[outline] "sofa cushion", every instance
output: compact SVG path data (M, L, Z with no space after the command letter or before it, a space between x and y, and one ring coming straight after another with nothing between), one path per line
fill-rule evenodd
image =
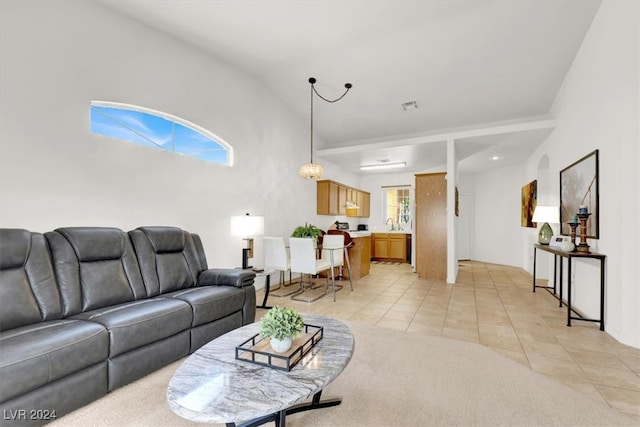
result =
M168 253L174 253L181 252L185 249L186 241L184 231L179 228L174 227L156 226L149 226L145 227L139 227L138 229L143 231L151 244L155 252L159 254Z
M195 287L198 275L202 269L191 234L179 228L173 227L149 226L138 228L129 232L133 244L147 292L151 296L157 296L165 293L187 288Z
M71 227L58 229L45 235L50 245L54 267L62 298L64 315L68 317L80 313L103 307L141 299L147 297L133 249L126 233L116 228L96 227Z
M0 253L2 253L2 257L0 257L0 269L8 269L22 267L24 266L29 255L31 244L31 234L28 230L20 229L0 229Z
M119 260L125 252L126 234L117 228L97 227L75 227L71 228L60 228L56 230L61 234L66 237L73 248L78 260L82 262L113 260Z
M4 401L13 397L30 391L92 365L105 360L108 354L109 337L105 328L96 323L74 320L54 320L22 327L0 333L0 401Z
M61 301L55 279L51 261L44 236L40 234L21 229L0 229L0 300L2 304L0 308L0 332L42 321L62 318L62 310Z
M191 305L193 312L193 318L191 326L193 327L208 323L225 317L235 312L242 310L245 300L245 293L242 289L226 286L209 286L175 291L162 296L179 299L187 302Z
M102 308L79 314L72 318L86 320L101 324L108 330L110 338L110 344L109 359L118 355L176 334L189 328L192 322L192 310L186 302L175 299L163 298L157 298L131 302L109 307Z

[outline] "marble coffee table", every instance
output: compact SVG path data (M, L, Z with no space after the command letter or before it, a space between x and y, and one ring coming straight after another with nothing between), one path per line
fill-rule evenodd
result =
M341 399L321 400L322 390L343 371L351 359L354 348L354 339L348 327L340 320L313 314L301 314L305 323L324 327L323 338L289 372L235 359L235 347L259 332L259 322L236 329L208 343L189 356L175 372L168 385L167 398L169 406L177 415L196 422L215 423L225 423L229 426L240 424L247 426L256 426L274 420L277 426L285 426L286 415L308 410L340 405ZM310 398L309 402L301 403Z

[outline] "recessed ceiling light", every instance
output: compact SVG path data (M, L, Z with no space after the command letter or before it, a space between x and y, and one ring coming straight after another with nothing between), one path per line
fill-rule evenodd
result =
M492 160L497 160L500 158L498 156L494 156L493 155Z
M406 167L406 162L400 162L398 163L386 163L370 165L364 165L360 166L360 170L376 170L385 169L402 168Z

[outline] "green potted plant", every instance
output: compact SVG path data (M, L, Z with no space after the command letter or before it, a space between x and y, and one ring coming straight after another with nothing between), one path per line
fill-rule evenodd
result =
M316 243L318 239L322 234L322 230L314 225L307 223L303 226L297 226L291 235L291 237L308 238L312 238Z
M270 343L275 352L282 353L290 349L293 339L304 329L304 323L301 316L295 309L277 306L269 310L262 319L260 327L260 335L265 338L270 338Z

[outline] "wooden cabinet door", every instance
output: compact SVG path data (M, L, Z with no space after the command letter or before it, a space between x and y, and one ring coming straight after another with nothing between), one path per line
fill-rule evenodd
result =
M370 193L363 192L362 213L361 217L366 217L366 218L370 217Z
M341 215L346 215L347 192L347 187L340 185L338 188L338 214Z
M356 196L357 190L352 189L347 187L346 193L347 195L347 203L346 216L351 217L356 217L358 214L358 209L353 207L356 202Z
M363 207L363 192L359 191L354 191L355 195L355 201L358 207L357 212L357 217L362 217Z
M373 257L376 258L388 258L389 252L388 254L389 243L388 234L376 233L373 236L374 245L373 243L374 250Z
M424 174L416 175L416 188L415 192L416 204L415 216L416 260L416 270L420 278L428 279L445 280L447 271L447 238L446 197L447 191L445 173L437 173L435 174Z
M328 201L329 213L331 215L339 215L339 185L333 182L329 182L329 203Z
M404 261L406 258L406 234L389 234L389 241L388 258L395 259L399 259Z
M325 180L317 181L317 215L329 215L329 192L330 182Z

